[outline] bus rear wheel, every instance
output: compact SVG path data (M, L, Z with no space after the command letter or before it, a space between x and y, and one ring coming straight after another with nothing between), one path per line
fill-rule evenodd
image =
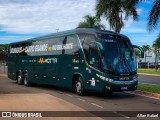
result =
M30 86L30 82L28 80L28 75L26 74L24 74L23 78L25 87L26 86Z
M23 85L23 81L22 76L20 73L18 73L17 78L17 82L19 85Z
M81 96L85 95L85 92L83 82L81 77L78 77L76 80L76 84L75 89L76 93Z

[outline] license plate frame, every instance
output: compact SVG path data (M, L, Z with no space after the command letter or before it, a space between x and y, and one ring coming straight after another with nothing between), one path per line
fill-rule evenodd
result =
M129 88L127 86L123 86L122 85L121 90L127 90Z

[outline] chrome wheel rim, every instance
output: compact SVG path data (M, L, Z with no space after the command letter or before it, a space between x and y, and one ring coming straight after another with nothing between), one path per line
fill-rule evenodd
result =
M21 75L18 75L18 83L22 82L21 81Z
M27 85L27 81L25 76L24 80L24 84Z
M79 82L77 82L76 87L76 91L77 93L81 93L81 83Z

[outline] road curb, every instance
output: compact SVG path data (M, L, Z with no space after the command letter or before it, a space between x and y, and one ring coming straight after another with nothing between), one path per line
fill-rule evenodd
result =
M160 76L159 74L149 74L143 73L139 73L137 74L143 75L156 76Z
M149 92L138 90L134 91L132 91L138 94L144 95L152 97L160 98L160 94Z

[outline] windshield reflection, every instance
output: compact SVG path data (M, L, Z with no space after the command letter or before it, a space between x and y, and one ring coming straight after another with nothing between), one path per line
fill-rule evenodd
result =
M108 40L103 38L103 40L102 42L105 52L104 56L102 58L103 69L109 72L116 74L128 74L136 71L136 61L135 54L131 45L129 41L130 40L119 40L121 39L113 40Z

